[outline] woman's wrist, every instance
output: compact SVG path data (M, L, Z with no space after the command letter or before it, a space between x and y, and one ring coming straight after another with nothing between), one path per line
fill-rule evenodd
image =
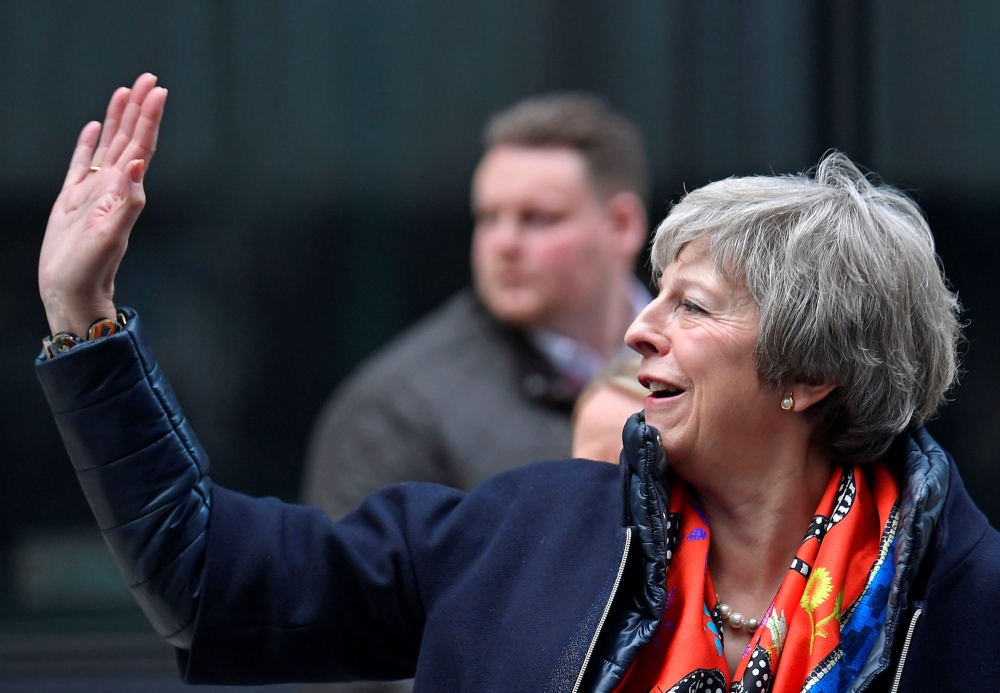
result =
M84 342L98 339L116 334L124 329L127 323L127 315L122 311L116 309L114 318L100 318L91 324L87 330L80 333L65 331L60 331L42 339L43 352L46 359L50 359L68 351Z
M116 307L112 301L98 301L90 304L71 306L62 301L56 300L49 300L44 302L51 336L60 333L68 333L85 338L90 327L100 320L115 320L117 313Z

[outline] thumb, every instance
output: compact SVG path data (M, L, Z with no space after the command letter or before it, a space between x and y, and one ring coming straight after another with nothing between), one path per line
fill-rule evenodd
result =
M128 168L131 179L134 184L141 184L142 182L145 171L145 161L141 159L130 161Z
M145 170L145 160L138 159L128 162L121 173L118 185L118 195L122 203L119 209L119 213L121 221L121 230L126 238L132 227L145 205L146 200L144 188L142 182Z
M145 194L142 182L145 172L146 162L141 159L131 161L126 165L121 177L120 190L122 199L126 201L126 207L133 211L136 217L145 204Z
M129 161L122 170L116 185L119 198L131 206L137 203L141 206L144 202L144 192L142 184L145 171L145 161L141 159Z

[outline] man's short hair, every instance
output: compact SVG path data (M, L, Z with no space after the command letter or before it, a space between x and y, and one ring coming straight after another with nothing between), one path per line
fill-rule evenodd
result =
M484 130L483 141L486 151L501 144L536 148L565 147L575 149L583 156L594 184L605 192L632 191L645 202L649 194L649 173L640 131L632 122L612 109L594 94L571 92L546 95L526 99L491 117Z

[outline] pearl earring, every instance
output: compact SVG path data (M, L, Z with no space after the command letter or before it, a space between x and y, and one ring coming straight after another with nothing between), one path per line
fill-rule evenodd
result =
M794 398L792 393L789 393L782 399L780 404L781 408L785 411L791 411L794 407Z

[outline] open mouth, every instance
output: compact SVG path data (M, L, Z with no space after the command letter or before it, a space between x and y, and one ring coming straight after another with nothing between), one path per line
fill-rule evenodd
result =
M670 385L661 382L651 381L648 385L651 395L655 398L666 398L675 397L683 393L685 391L680 388L676 388Z

